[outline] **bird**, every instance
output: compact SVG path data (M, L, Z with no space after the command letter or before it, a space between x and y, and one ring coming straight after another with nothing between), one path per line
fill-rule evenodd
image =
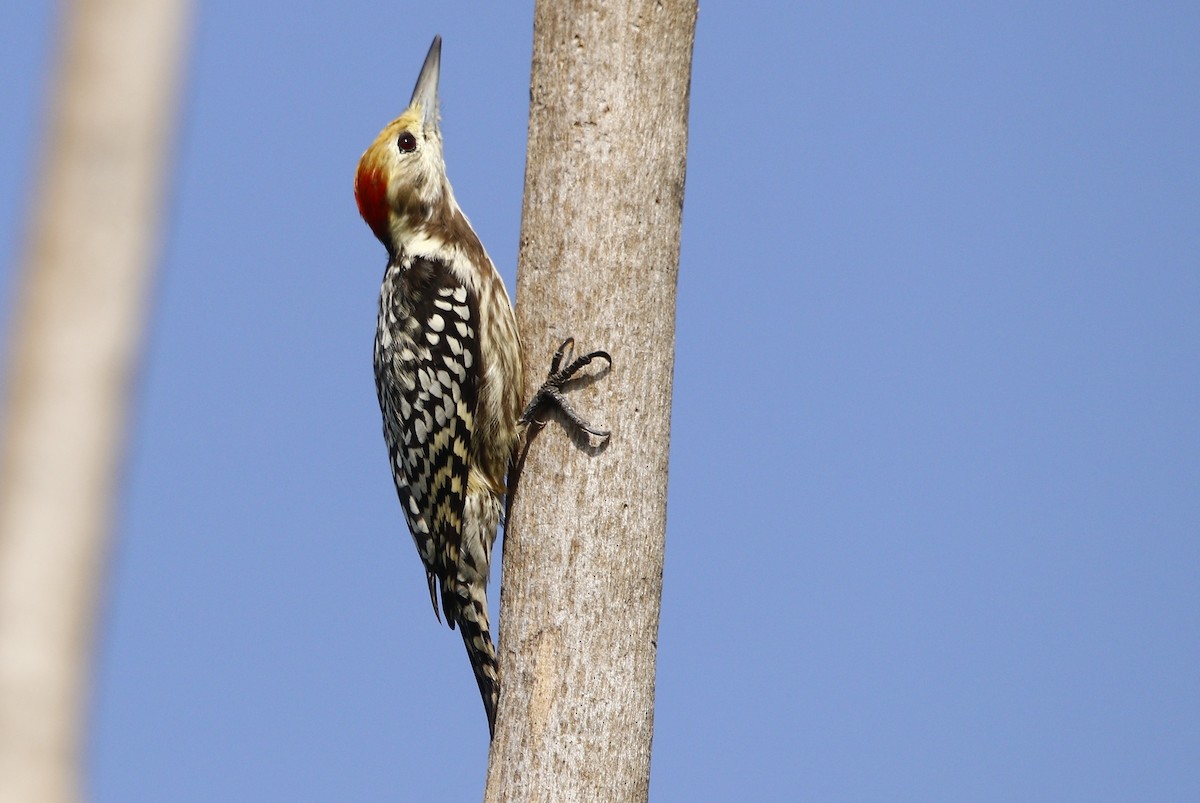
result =
M388 254L379 300L373 359L375 379L389 461L399 501L424 568L434 615L460 631L483 701L490 734L494 739L500 681L486 595L495 538L512 492L510 471L539 409L550 404L561 409L571 424L603 439L611 433L592 427L571 408L561 390L580 369L597 359L612 363L609 353L597 350L563 363L574 342L569 338L555 350L547 379L526 405L522 404L524 373L517 322L504 282L457 201L447 178L439 116L440 35L434 37L406 109L380 132L359 160L353 184L358 211Z

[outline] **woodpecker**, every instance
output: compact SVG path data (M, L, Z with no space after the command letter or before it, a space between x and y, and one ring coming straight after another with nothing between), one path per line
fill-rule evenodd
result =
M554 353L549 378L524 409L520 401L524 385L519 336L512 306L500 275L455 199L445 171L438 107L441 37L435 35L406 110L383 129L358 162L354 191L360 214L387 251L374 346L374 371L388 456L400 504L426 572L430 600L440 621L438 601L450 629L459 628L483 699L490 732L494 737L499 677L486 596L492 549L510 490L508 475L537 410L548 403L559 407L573 424L603 439L609 433L591 427L570 408L560 391L573 374L596 358L612 361L603 350L586 354L562 367L563 351L573 344L569 339Z

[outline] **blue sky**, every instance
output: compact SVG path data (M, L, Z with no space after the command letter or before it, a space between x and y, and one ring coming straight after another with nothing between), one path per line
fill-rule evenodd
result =
M737 4L703 3L697 33L679 297L668 529L652 780L654 800L1175 800L1200 798L1200 286L1200 12L1183 4ZM370 368L374 310L385 254L355 212L351 175L360 152L405 103L433 32L443 34L442 108L448 165L457 195L512 288L524 165L532 7L438 4L428 9L354 0L313 6L199 2L166 232L101 623L87 765L92 800L477 800L486 767L487 729L460 640L430 617L424 580L388 477ZM17 3L0 32L0 105L7 121L0 165L0 305L7 323L53 40L53 11Z

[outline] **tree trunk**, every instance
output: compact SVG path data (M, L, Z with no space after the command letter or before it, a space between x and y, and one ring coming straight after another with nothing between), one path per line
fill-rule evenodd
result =
M79 798L78 764L91 648L91 635L132 378L141 339L144 303L162 204L162 189L188 3L184 0L80 0L65 4L55 94L35 197L22 284L13 312L3 448L0 452L0 801L64 801Z
M613 429L611 440L597 449L567 432L556 412L531 443L505 534L501 604L500 662L502 683L496 736L491 751L485 801L645 801L648 793L657 634L662 583L676 291L685 172L690 68L696 13L696 0L542 2L536 6L528 155L517 295L528 394L543 381L554 346L573 335L582 351L606 348L613 356L612 371L575 385L569 395L577 409L597 426Z

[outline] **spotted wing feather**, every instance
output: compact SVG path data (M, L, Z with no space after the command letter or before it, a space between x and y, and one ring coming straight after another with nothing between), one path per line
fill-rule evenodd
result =
M435 615L438 611L435 584L440 581L444 598L447 584L457 575L471 450L479 391L478 303L470 291L444 263L415 257L391 273L393 292L389 295L386 278L376 345L376 376L393 473L402 508L426 569Z

